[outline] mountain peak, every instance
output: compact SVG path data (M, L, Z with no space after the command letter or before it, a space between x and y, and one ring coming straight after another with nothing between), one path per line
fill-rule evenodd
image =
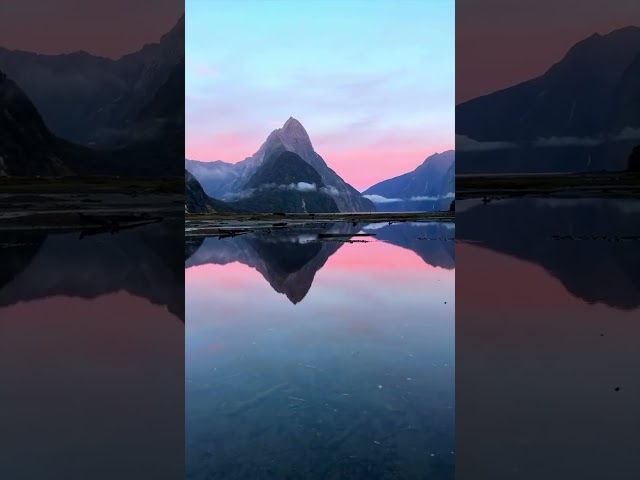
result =
M441 152L437 152L433 154L426 158L422 165L426 165L428 163L442 162L444 163L451 162L455 161L455 150L448 150Z
M307 133L302 124L298 120L291 116L284 124L282 128L280 129L284 132L295 132L300 131L305 133L306 134Z
M282 127L272 132L268 139L268 143L271 145L275 139L279 140L287 150L293 151L304 157L304 153L309 153L313 149L309 135L301 123L293 117L289 117Z

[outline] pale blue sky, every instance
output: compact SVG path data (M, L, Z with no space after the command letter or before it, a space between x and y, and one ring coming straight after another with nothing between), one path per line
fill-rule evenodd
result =
M358 187L413 169L429 155L454 146L455 21L454 0L382 1L186 0L186 62L187 158L237 162L255 152L270 132L292 116L300 120L309 133L315 148L337 172Z

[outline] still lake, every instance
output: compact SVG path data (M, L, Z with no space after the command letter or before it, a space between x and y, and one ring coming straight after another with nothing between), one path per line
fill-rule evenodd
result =
M183 218L180 212L162 222L111 233L83 233L48 229L0 230L0 396L3 408L0 412L0 478L25 480L55 478L70 480L136 480L142 478L173 480L184 475L184 326L183 267L180 252L184 236Z
M457 202L456 289L456 422L456 473L458 480L563 480L568 478L634 480L640 478L638 461L640 421L640 348L640 201L632 199L582 198L521 198L490 201L487 205L475 200Z
M374 237L353 237L354 242L319 240L317 228L300 228L277 233L253 233L232 238L187 237L185 272L186 317L185 376L186 406L186 474L188 479L454 479L454 406L455 228L452 223L376 224L356 227L338 223L325 226L322 232L373 233Z

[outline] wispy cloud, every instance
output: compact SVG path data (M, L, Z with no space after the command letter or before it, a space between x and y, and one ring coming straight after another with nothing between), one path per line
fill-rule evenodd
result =
M504 141L478 141L463 135L456 135L455 138L456 150L460 152L469 152L492 151L517 148L517 145L513 143Z
M363 195L370 200L375 203L388 203L407 202L430 201L435 201L444 199L455 198L455 194L451 192L443 196L415 196L408 198L389 198L382 196L374 194L368 195Z
M640 128L625 127L627 128L622 129L618 134L613 137L614 141L635 140L640 139Z
M364 195L364 197L370 200L375 203L391 203L402 202L405 200L398 198L388 198L378 195L373 194L375 195Z
M584 137L550 137L548 138L539 138L535 143L535 147L584 147L595 146L603 143L603 139Z
M213 79L219 77L219 72L212 66L208 64L195 61L196 62L189 62L187 65L187 74L196 76L200 79L204 79L208 80Z

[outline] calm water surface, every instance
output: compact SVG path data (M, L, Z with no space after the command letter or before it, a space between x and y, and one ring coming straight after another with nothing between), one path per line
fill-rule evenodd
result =
M253 234L227 239L186 239L186 470L188 479L454 479L454 236L453 225L431 223L358 226L334 224L321 231L348 233L364 232L377 233L365 243L319 241L314 228L267 235Z
M168 480L182 477L184 470L184 378L183 267L180 252L183 241L183 219L169 221L110 234L81 236L78 232L0 231L0 396L2 403L0 414L0 478L22 480L60 479L77 480L101 480L150 478Z
M468 200L457 204L456 341L456 434L457 480L496 480L517 478L524 480L606 479L633 480L640 478L640 465L637 460L640 449L640 348L640 201L589 198L581 199L526 199L494 201L486 205Z

